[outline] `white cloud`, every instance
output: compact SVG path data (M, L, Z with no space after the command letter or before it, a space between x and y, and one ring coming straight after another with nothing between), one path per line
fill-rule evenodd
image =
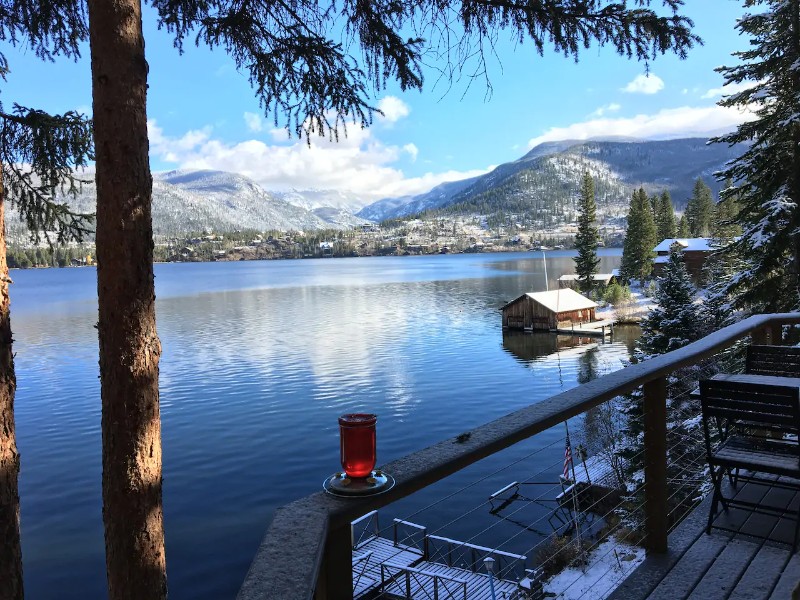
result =
M403 150L408 153L410 157L412 162L415 162L418 156L419 151L416 145L412 143L408 143L403 146Z
M245 112L243 116L248 129L253 132L259 132L263 130L263 124L261 116L255 113Z
M655 139L659 139L708 134L730 129L739 124L753 118L752 112L712 105L708 107L682 107L671 109L664 109L652 115L641 114L628 118L598 118L562 127L553 127L541 135L529 141L528 146L532 148L544 142L571 139L585 140L590 138L620 136Z
M383 120L390 123L394 123L410 114L410 107L400 99L394 96L386 96L379 101L378 108L384 113Z
M651 72L649 75L639 74L622 89L623 92L631 93L654 94L660 91L664 88L664 81Z
M236 172L251 178L268 190L315 189L330 189L353 193L370 200L425 192L438 184L483 174L490 169L428 173L418 177L409 178L395 165L405 153L415 159L420 150L412 143L401 146L387 145L373 137L370 130L355 126L348 128L348 137L340 136L339 143L323 138L313 138L310 146L303 140L290 140L287 144L284 130L270 131L271 135L282 138L285 143L266 143L260 139L229 143L213 138L209 127L188 132L182 136L172 137L165 134L154 119L148 122L151 153L162 161L174 164L176 168L197 169L212 169Z
M609 104L598 108L589 115L591 117L600 117L607 113L620 111L622 105L615 103L611 103Z
M740 92L753 86L752 82L734 82L722 87L710 89L701 96L702 99L710 99L712 98L731 95Z

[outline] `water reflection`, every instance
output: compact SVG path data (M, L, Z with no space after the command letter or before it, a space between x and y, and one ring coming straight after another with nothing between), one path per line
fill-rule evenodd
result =
M317 490L326 476L338 468L337 415L360 410L379 414L378 462L383 464L575 386L591 377L620 368L629 356L629 341L620 328L612 344L570 337L502 332L500 306L523 293L545 289L541 260L522 254L208 264L156 265L158 330L164 347L160 376L164 453L164 500L171 598L213 599L235 596L274 508ZM86 268L15 273L13 295L18 384L17 433L23 460L21 487L26 587L31 598L95 598L105 594L100 478L100 423L94 271ZM557 478L563 458L563 427L519 444L391 507L393 516L409 517L444 497L448 500L425 512L424 521L442 526L443 534L462 539L477 535L497 520L488 515L453 521L508 482L553 464L546 477ZM550 253L547 274L554 279L573 268L572 256ZM508 531L499 523L478 540L488 544ZM451 490L482 482L462 497L450 497ZM532 541L519 538L507 549L525 551ZM502 477L497 471L522 461Z
M599 340L595 337L586 337L552 334L548 332L537 332L529 333L517 331L503 331L503 349L515 356L520 362L530 363L572 348L579 348L578 356L584 354L587 346L596 346Z

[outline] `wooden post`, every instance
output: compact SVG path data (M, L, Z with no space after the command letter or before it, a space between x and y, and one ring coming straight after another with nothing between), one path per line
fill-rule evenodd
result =
M775 345L780 345L782 341L783 324L774 324L769 326L769 338L770 344Z
M645 512L646 548L649 553L663 553L667 552L668 506L666 424L666 379L662 377L643 385L644 400L645 489Z
M769 333L768 328L762 327L752 332L751 335L752 343L758 345L763 345L769 343Z
M325 550L321 572L314 600L353 600L352 556L351 529L350 524L338 529L329 530L326 541Z

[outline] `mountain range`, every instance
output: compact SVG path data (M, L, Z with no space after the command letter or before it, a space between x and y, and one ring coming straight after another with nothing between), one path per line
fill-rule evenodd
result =
M386 198L368 205L365 198L342 191L316 189L285 191L268 191L241 174L210 170L177 170L153 174L153 211L154 231L157 236L173 237L206 230L218 232L248 229L260 230L299 230L344 229L371 221L420 215L514 215L515 219L522 215L535 225L544 227L573 223L581 177L586 170L594 176L599 218L624 218L633 190L641 186L651 194L668 190L677 209L684 208L697 178L702 178L717 195L720 187L713 174L744 151L744 146L709 145L704 137L660 141L624 140L559 141L541 144L517 160L500 165L482 176L441 184L422 194L397 198ZM78 212L94 212L97 203L94 183L86 183L77 197L65 199ZM23 224L12 208L6 216L11 241L24 241L28 236ZM93 173L86 172L84 178L91 181Z
M374 221L408 216L433 211L457 214L528 213L539 220L542 212L550 216L549 224L567 221L574 210L582 174L588 170L595 179L598 207L608 213L625 215L633 190L642 187L650 194L669 191L676 209L682 209L691 195L695 180L701 177L717 195L721 186L713 174L745 150L744 146L728 146L721 144L708 144L706 138L687 138L658 141L632 140L597 140L585 141L567 140L540 144L519 159L500 165L487 174L469 179L441 184L430 191L416 196L383 199L362 209L357 215Z
M337 206L326 205L322 198L338 198L339 193L314 190L307 192L269 192L247 177L236 173L208 170L177 170L153 174L153 223L155 236L178 237L207 230L222 232L249 229L261 231L272 230L297 230L346 229L369 221L357 217L340 202ZM93 173L87 171L81 177L91 183L85 183L77 196L64 198L74 211L93 214L96 208L96 188L93 182ZM9 240L21 242L27 241L27 231L18 215L12 208L7 215Z

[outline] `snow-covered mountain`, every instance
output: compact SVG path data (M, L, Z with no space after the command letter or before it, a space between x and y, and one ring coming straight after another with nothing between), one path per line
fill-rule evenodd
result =
M539 145L517 160L499 166L485 175L465 180L441 184L429 192L411 197L383 199L362 209L357 215L376 221L415 214L428 210L448 207L448 211L458 213L535 212L543 210L568 216L583 172L587 170L602 179L600 192L605 196L604 201L598 200L600 207L604 204L613 213L625 214L633 189L643 187L650 193L670 192L675 208L682 208L691 194L695 180L700 176L717 194L721 185L712 177L724 164L744 151L743 147L729 147L723 144L707 144L707 138L691 138L654 141L619 139L607 140L547 142Z
M279 192L272 192L277 198L310 211L321 208L331 208L354 213L368 205L370 201L352 193L335 190L304 189Z
M247 177L234 173L206 170L178 170L153 174L153 216L154 234L164 236L179 236L208 229L219 232L247 229L264 230L315 230L333 228L342 229L368 222L341 208L316 207L313 212L282 199L281 194L268 192ZM77 197L64 199L77 212L96 212L96 189L93 183L85 184ZM8 216L9 230L22 241L27 235L18 216L11 209ZM84 179L93 180L93 173L86 173Z

